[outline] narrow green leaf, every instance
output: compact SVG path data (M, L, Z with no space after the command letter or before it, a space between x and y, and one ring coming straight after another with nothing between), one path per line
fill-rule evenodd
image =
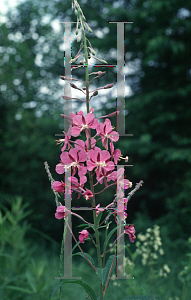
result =
M9 285L4 287L5 289L9 289L18 291L23 292L29 294L33 294L33 290L32 292L31 290L20 287L18 287Z
M100 221L103 213L103 212L104 211L100 212L97 218L97 223L98 225Z
M56 293L60 287L62 285L67 283L71 283L73 284L75 283L81 285L85 290L88 294L91 299L93 300L97 300L96 294L95 293L91 287L87 284L80 280L67 280L67 281L59 283L55 288L52 294L51 300L53 299Z
M76 244L72 249L72 254L75 249L80 243L80 242L79 240L77 244L76 242Z
M109 233L107 237L106 243L106 247L112 235L117 229L121 227L122 226L118 226L114 228L109 232Z
M85 254L89 260L90 260L94 267L95 267L95 263L92 257L87 253L85 253ZM86 259L82 252L78 252L76 253L71 256L78 255L79 255Z
M153 296L152 295L148 296L134 295L136 296L131 296L124 299L125 300L161 300L159 297Z

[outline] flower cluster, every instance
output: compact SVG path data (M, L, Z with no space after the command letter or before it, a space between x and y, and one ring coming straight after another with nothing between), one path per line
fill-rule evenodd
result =
M93 185L93 187L104 182L105 186L104 190L113 185L117 185L117 193L113 202L104 208L100 208L100 203L95 207L96 211L96 216L98 216L101 211L112 209L115 216L115 220L117 223L117 216L122 219L126 219L127 217L126 209L128 200L124 196L124 192L121 191L132 187L132 183L123 177L124 172L124 168L117 169L119 170L114 172L115 165L117 165L118 160L125 159L126 162L128 158L123 158L120 149L114 149L114 144L112 143L119 141L119 134L115 131L111 124L111 122L107 117L115 115L117 112L99 118L106 118L104 122L99 122L93 114L94 110L93 107L89 113L84 116L82 111L76 114L72 113L68 116L62 114L62 117L67 119L70 123L69 131L65 133L65 139L61 139L56 142L63 144L62 145L60 158L60 162L56 166L56 173L61 174L66 173L71 167L71 177L67 177L71 184L71 190L78 192L78 200L81 195L88 201L94 196L94 191L88 189L84 186L87 181L87 177L86 176L88 171L94 173L96 175L97 183ZM55 192L64 193L70 193L70 187L62 181L54 181L52 187ZM125 233L129 235L130 241L134 243L135 237L135 230L133 225L125 225ZM57 207L57 211L55 217L58 219L65 217L65 207L61 205ZM72 141L70 137L77 137L84 131L86 135L86 140L85 142L79 139ZM105 150L101 150L96 144L100 139ZM91 129L95 129L96 133L94 137L91 138ZM109 185L110 180L111 181L115 182ZM108 142L110 147L110 151L109 153ZM79 179L76 176L78 173Z
M136 250L137 253L142 256L142 264L145 265L146 265L148 261L148 265L149 264L154 261L155 261L155 263L158 258L158 254L163 255L164 253L164 249L163 251L162 244L160 234L160 228L158 225L154 225L154 227L152 228L147 228L146 233L145 235L141 234L138 234L137 238L138 240L136 244L137 249Z

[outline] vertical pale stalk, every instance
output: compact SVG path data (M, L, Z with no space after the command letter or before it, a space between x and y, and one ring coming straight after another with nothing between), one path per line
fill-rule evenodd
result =
M88 65L88 57L86 40L84 27L83 24L81 16L80 19L82 31L84 45L85 57L85 70L86 92L86 99L87 113L89 113L89 84ZM99 268L102 268L102 262L101 255L100 244L98 228L96 213L95 209L94 208L93 210L93 214L95 230L96 240L97 248L97 252L98 264ZM93 194L93 199L92 204L93 208L97 207L96 206L95 197L94 191L93 180L92 172L91 171L87 172L89 173L90 184L91 190ZM103 286L100 280L100 300L103 300ZM89 151L91 148L91 131L89 128L89 136L90 134L89 141Z

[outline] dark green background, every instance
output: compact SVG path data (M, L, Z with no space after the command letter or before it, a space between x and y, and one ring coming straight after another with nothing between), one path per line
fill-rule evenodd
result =
M190 54L191 44L191 1L172 0L152 1L79 1L93 34L87 34L98 56L113 64L117 61L111 57L110 49L116 49L116 33L114 24L109 24L108 21L133 21L132 25L125 25L125 61L131 72L126 78L126 84L131 87L132 95L125 98L126 117L125 115L126 133L133 133L135 137L121 137L115 146L120 149L124 156L129 155L129 164L134 164L132 168L126 168L126 178L133 182L133 187L139 180L144 180L144 185L135 195L128 204L128 223L133 223L137 233L144 230L152 224L159 224L170 254L176 259L178 253L171 251L177 247L183 254L187 248L186 242L191 233L190 228L191 202L191 139L190 135L191 121L191 58ZM29 203L33 211L28 220L34 228L39 229L57 241L62 239L62 225L54 216L56 206L44 166L44 161L48 161L54 180L64 179L55 172L55 166L59 161L60 147L55 145L55 133L63 133L63 120L59 114L64 113L61 98L57 93L65 90L59 85L59 76L64 74L64 52L59 46L64 42L64 26L62 32L55 32L51 26L51 21L55 19L62 21L77 21L71 9L71 1L26 1L13 10L8 11L6 22L0 24L1 55L0 70L0 180L1 203L9 207L7 200L11 196L21 195L25 202ZM97 87L116 81L116 75L112 68L106 68L108 75L97 81ZM115 97L108 97L107 103L102 106L99 113L104 115L115 110ZM113 199L114 190L99 195L99 202L103 206ZM105 26L110 30L99 40L95 33L98 28L102 31ZM86 202L73 196L73 206L83 206ZM100 96L91 99L90 107L95 105L93 101L102 103ZM38 54L42 55L41 67L35 63ZM78 51L79 44L73 43L73 55ZM43 94L39 88L46 86L50 91ZM44 15L49 15L49 22L42 24ZM72 76L84 76L83 71L77 72ZM79 220L73 219L73 227L79 224ZM84 218L91 219L84 211ZM111 124L115 127L115 117ZM76 235L78 230L74 229Z

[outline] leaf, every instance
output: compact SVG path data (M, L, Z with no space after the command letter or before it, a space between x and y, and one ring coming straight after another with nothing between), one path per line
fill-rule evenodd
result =
M95 267L95 263L92 257L87 253L85 253L85 254L89 260L90 260L94 267ZM78 255L79 255L86 259L82 252L78 252L76 253L71 256Z
M33 290L32 292L31 290L19 287L13 286L9 285L11 286L6 286L5 289L9 289L18 291L23 292L29 294L33 294Z
M85 283L81 280L67 280L67 281L59 283L55 288L52 294L51 300L53 299L56 293L62 284L70 283L74 284L75 283L81 285L85 290L88 294L91 299L93 300L97 300L96 294L95 293L91 287L87 284Z
M103 212L104 211L100 212L97 218L97 223L98 225L100 221L103 213Z
M103 286L105 287L105 285L107 281L109 274L115 255L111 255L108 259L106 264L104 268L100 269L101 268L97 268L97 274L101 281ZM115 263L117 262L114 262L113 268L115 267Z
M109 233L107 237L106 243L106 247L107 245L109 241L109 240L114 232L119 228L121 228L121 226L116 226L118 227L113 228Z
M76 244L72 249L72 254L74 250L80 243L80 242L79 240L77 244L76 242Z
M148 296L134 295L136 296L131 296L124 299L125 300L161 300L159 297L153 296L152 295Z

